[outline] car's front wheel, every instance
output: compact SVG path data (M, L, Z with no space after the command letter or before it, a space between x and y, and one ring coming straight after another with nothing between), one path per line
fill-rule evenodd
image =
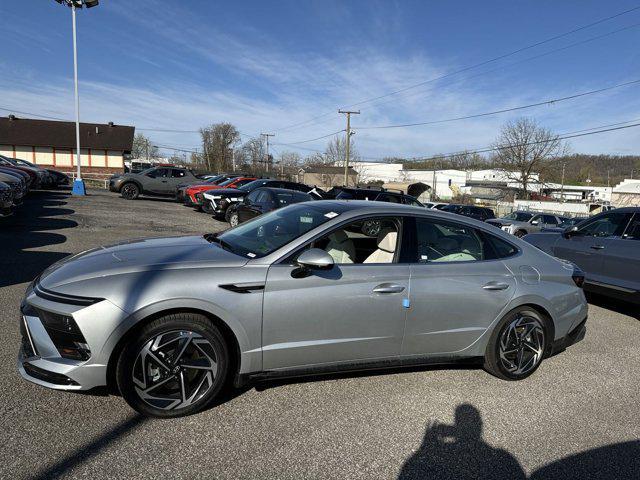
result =
M522 307L509 312L496 326L491 336L486 350L484 367L490 373L499 378L507 380L521 380L532 374L539 366L542 361L549 342L547 324L545 319L536 311L529 307Z
M231 227L234 227L238 225L239 223L239 217L237 211L235 211L230 215L229 219L229 223Z
M140 193L139 187L135 183L126 183L122 186L120 191L122 198L129 200L133 200L137 199Z
M221 333L205 316L192 313L179 313L161 317L144 326L121 351L116 370L118 388L129 405L142 414L153 417L166 418L183 416L199 412L211 405L223 386L229 369L229 351Z

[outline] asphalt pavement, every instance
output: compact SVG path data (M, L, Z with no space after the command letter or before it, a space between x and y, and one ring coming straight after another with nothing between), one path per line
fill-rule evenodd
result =
M439 367L326 377L279 383L233 392L219 405L200 414L176 420L150 420L136 415L121 398L106 393L76 394L53 391L22 381L16 370L16 355L19 347L18 306L28 283L48 265L69 254L130 238L210 232L227 228L210 217L166 200L143 199L130 202L104 191L93 191L85 198L72 197L66 192L34 192L15 216L0 221L0 378L0 478L157 478L418 479L505 478L566 479L640 478L640 348L640 308L592 297L586 338L563 353L545 361L533 376L521 382L503 382L474 367Z

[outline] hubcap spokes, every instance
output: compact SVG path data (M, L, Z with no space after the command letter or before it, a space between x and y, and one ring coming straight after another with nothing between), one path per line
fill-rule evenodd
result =
M541 323L538 319L533 317L523 316L516 319L507 326L500 337L499 354L500 360L503 366L509 373L517 375L526 374L537 366L543 358L545 343L544 329Z
M143 401L156 408L167 410L185 408L203 398L213 386L217 371L216 354L211 344L196 332L179 330L163 333L148 340L141 349L134 364L132 376L136 392Z

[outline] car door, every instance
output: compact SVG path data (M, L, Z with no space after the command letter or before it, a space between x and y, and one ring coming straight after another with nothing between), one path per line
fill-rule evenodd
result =
M606 238L603 244L604 248L600 250L603 260L600 281L605 284L610 288L614 287L626 293L636 293L640 292L640 213L635 213L623 234L620 236L613 236Z
M238 217L240 222L244 222L262 214L264 206L270 199L269 191L262 189L253 192L247 197L247 201L240 204L238 208Z
M309 275L299 276L294 273L298 268L293 262L299 251L283 262L272 265L268 270L263 302L263 363L266 370L329 364L357 363L398 357L401 349L406 313L403 303L408 292L409 282L409 265L398 263L399 242L402 237L401 222L398 218L368 217L354 222L348 222L319 236L306 247L328 245L329 240L342 231L347 242L358 243L354 250L373 241L375 245L381 232L387 232L382 227L390 222L398 228L395 252L391 260L383 263L362 263L363 257L355 257L355 263L337 263L329 270L312 271ZM360 224L369 226L360 228Z
M580 224L577 230L569 235L561 235L552 248L554 256L574 262L584 271L588 282L606 283L603 251L607 246L607 239L614 237L621 237L630 219L631 214L623 212L610 211L595 216L591 219Z
M407 311L407 320L402 352L403 357L452 353L461 351L473 344L502 312L515 293L515 280L500 258L519 253L517 248L509 243L485 232L455 221L419 217L414 219L413 228L404 228L414 245L409 249L410 275L410 307Z
M170 177L167 178L167 183L162 185L166 186L164 193L168 194L175 193L176 188L185 181L185 178L187 178L185 169L170 168Z
M149 192L157 194L163 194L167 193L168 187L168 183L171 176L169 168L158 168L148 173L147 176L149 179L146 183L145 187Z

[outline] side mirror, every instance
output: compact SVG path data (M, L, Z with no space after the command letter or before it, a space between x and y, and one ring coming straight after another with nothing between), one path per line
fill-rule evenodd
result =
M301 268L309 270L330 270L334 265L334 261L332 256L322 249L314 248L305 251L297 258L296 262Z
M570 226L566 228L563 232L563 237L568 238L572 236L577 235L579 232L578 227L574 225L575 226Z

